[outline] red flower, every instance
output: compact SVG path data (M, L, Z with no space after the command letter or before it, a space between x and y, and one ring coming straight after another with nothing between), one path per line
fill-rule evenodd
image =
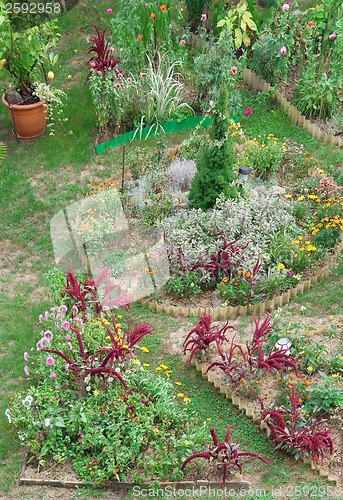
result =
M164 4L163 3L160 7L160 10L163 12L165 12L167 9L166 5Z
M130 413L130 416L131 418L135 418L135 415L132 413Z
M309 27L312 27L314 25L313 21L309 21L308 24Z
M153 20L155 18L155 14L153 13L151 13L150 16Z

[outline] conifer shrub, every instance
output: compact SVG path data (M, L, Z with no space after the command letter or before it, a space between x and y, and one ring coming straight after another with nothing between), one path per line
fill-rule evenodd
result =
M230 125L229 119L226 113L227 109L228 95L226 85L222 84L219 93L217 102L213 112L213 119L212 126L209 131L209 139L208 143L204 145L197 164L197 171L192 181L189 194L189 199L191 206L198 209L207 210L214 206L218 197L222 194L227 198L236 198L237 194L237 188L233 184L234 177L233 168L234 158L233 147L228 129Z

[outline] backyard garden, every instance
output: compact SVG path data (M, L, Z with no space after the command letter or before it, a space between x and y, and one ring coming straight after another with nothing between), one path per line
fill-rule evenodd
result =
M0 499L112 499L143 497L242 498L343 498L343 237L343 3L337 0L149 0L18 2L0 1L0 79L3 91L0 118L1 219L0 372L1 387L0 450Z

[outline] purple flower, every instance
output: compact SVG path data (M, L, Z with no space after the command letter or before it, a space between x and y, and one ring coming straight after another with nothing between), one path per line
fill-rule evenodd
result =
M245 114L246 116L250 116L252 113L252 108L248 107L245 109Z
M50 378L56 378L56 373L55 372L51 372L50 374Z
M28 353L26 352L24 352L24 360L27 361L28 361Z
M68 330L70 327L70 323L68 321L64 321L61 326L63 326L61 327L65 330Z
M284 11L288 11L290 7L289 4L285 3L284 5L283 3L282 10Z
M52 366L54 364L54 360L52 356L48 356L46 359L46 363L48 366Z
M110 8L107 9L107 14L112 14L112 9Z
M287 48L284 46L283 45L280 49L280 55L284 56L284 54L285 56L287 52Z
M29 376L29 371L27 366L25 366L24 369L25 374L28 376Z

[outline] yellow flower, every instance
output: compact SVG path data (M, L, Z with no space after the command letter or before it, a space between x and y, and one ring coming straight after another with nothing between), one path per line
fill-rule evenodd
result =
M168 367L164 365L161 364L161 366L160 364L161 368L165 369L165 371Z
M138 359L134 359L133 362L135 364L136 364L140 361Z
M211 421L211 418L207 418L207 421Z
M110 336L106 336L107 341L108 340L111 340L111 337Z
M184 397L183 400L184 402L188 402L191 400L187 397Z
M160 367L156 367L156 370L162 370L162 368Z
M186 440L185 439L184 444L188 445L188 441Z
M122 318L122 315L119 315L116 317L121 318Z
M297 258L298 254L296 253L295 252L294 257Z
M184 394L182 393L178 393L177 396L180 397L184 397Z
M305 244L310 245L310 241L305 241Z
M146 363L142 365L144 366L142 367L148 367L151 365L147 363Z
M145 352L149 352L149 350L145 347L140 347L141 350Z
M324 173L324 170L323 169L319 169L318 172L319 173Z
M286 197L287 198L292 198L292 195L291 194L287 194Z
M332 320L333 316L331 315L330 314L329 319Z
M303 252L305 249L305 247L303 246L299 248L299 251Z
M333 379L334 378L337 378L338 376L338 374L332 374Z
M302 196L298 197L298 201L302 201L304 198L305 197Z
M295 240L294 242L297 246L299 244L299 240Z
M340 360L343 360L343 356L340 356Z
M160 432L159 429L155 428L153 430L154 433L159 433Z
M302 241L303 237L302 236L298 236L298 240Z
M99 391L98 390L94 390L93 394L96 396L98 395Z
M175 382L175 384L181 386L182 384L183 383L177 382Z
M313 367L311 366L310 366L306 369L310 372L313 371Z
M279 270L280 269L284 269L285 268L284 264L280 263L278 265Z

